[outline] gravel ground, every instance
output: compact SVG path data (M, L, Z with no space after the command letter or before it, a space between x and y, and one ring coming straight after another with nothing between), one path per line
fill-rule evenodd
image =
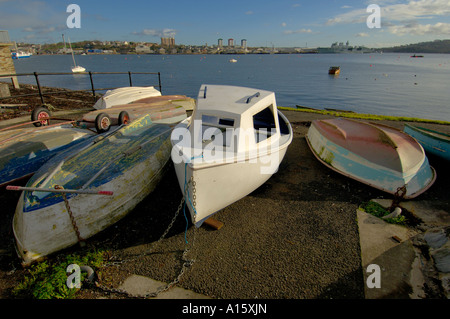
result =
M304 137L312 119L329 117L315 114L285 111L294 129L294 139L277 173L257 190L216 214L215 218L225 224L219 231L205 225L197 229L189 223L186 235L189 241L189 259L195 259L195 263L186 271L178 286L215 298L232 299L262 298L271 299L293 299L364 298L364 288L356 210L359 204L372 198L389 198L386 194L344 177L326 168L315 159L308 147ZM147 276L160 281L170 282L177 276L181 268L185 239L186 219L181 212L168 236L152 249L174 215L182 197L178 185L173 167L170 163L166 173L158 187L124 219L90 239L88 246L107 249L114 260L125 260L121 265L102 268L100 280L103 284L116 288L131 274ZM0 217L0 298L9 299L11 289L21 281L25 273L15 255L11 223L19 193L0 190L0 198L3 208ZM438 171L438 181L421 198L435 200L448 211L450 206L446 182L450 173L439 160L429 159ZM110 294L95 288L83 288L78 295L79 299L96 298L127 298L119 294ZM401 127L404 123L386 122L391 125ZM75 247L59 254L64 254L81 248ZM450 131L449 126L438 126L445 131ZM438 127L427 123L428 127ZM151 249L152 253L143 255Z

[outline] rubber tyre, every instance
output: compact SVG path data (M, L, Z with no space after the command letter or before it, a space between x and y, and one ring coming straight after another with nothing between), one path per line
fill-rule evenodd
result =
M48 125L50 124L49 119L40 121L43 118L50 118L51 114L51 113L47 108L41 107L37 107L35 108L34 108L31 115L31 119L34 123L33 124L34 126L39 127L43 125ZM35 122L35 121L39 121L40 122Z
M130 117L127 111L122 111L119 113L118 120L118 125L120 125L125 124L125 125L130 123Z
M110 128L111 124L111 120L109 116L105 113L101 113L97 115L95 121L95 127L98 133L102 133L107 132Z

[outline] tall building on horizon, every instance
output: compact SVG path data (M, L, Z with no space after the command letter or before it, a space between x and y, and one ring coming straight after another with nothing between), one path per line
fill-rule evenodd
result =
M234 45L234 39L230 38L229 40L228 38L228 47L233 47Z
M241 41L241 45L242 49L246 50L247 48L247 40L246 39L242 39Z
M167 38L163 38L162 36L161 41L161 46L164 47L171 47L175 46L175 39L173 37Z
M223 40L224 39L220 38L218 40L218 47L221 48L223 47Z

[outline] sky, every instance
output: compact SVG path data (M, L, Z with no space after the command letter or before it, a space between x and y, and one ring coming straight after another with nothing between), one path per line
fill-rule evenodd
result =
M450 39L450 0L327 0L157 0L119 0L72 0L68 1L54 0L0 0L0 30L8 30L11 41L31 43L54 43L62 41L62 33L73 42L88 40L148 42L160 43L160 37L175 37L175 44L196 45L216 45L220 37L226 45L229 38L233 38L235 43L239 45L242 39L246 39L248 47L328 47L335 42L348 42L353 46L365 46L375 48L415 43L440 39ZM79 19L74 19L75 10L67 10L70 4L77 4L80 10ZM380 10L368 9L369 5L376 5Z

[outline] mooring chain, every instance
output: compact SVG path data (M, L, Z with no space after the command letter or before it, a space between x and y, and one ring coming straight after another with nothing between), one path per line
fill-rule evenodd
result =
M406 194L407 191L406 186L405 184L404 186L398 187L395 193L394 194L394 198L390 207L389 210L390 211L392 212L393 209L399 205L399 204Z
M187 259L187 255L190 250L188 247L187 243L186 243L184 252L183 252L181 260L183 261L183 265L178 276L171 282L158 288L156 291L148 293L144 295L134 295L122 289L116 288L112 288L102 285L97 282L95 282L96 287L102 290L107 292L126 295L126 297L143 299L155 297L161 293L169 289L173 286L178 283L185 272L187 268L191 267L195 260L191 259L192 260ZM119 261L108 263L107 266L114 265L118 265L148 255L153 252L158 245L165 237L169 232L183 207L185 203L185 198L183 197L176 211L174 216L165 231L157 241L153 243L151 248L141 254L128 258ZM194 234L191 245L191 250L194 246L196 234L196 227L194 230Z
M85 243L84 239L82 238L74 217L69 204L67 197L65 193L62 193L62 196L64 200L66 208L67 211L71 220L72 225L78 239L78 241L82 247ZM55 185L54 189L63 189L65 188L59 185Z

